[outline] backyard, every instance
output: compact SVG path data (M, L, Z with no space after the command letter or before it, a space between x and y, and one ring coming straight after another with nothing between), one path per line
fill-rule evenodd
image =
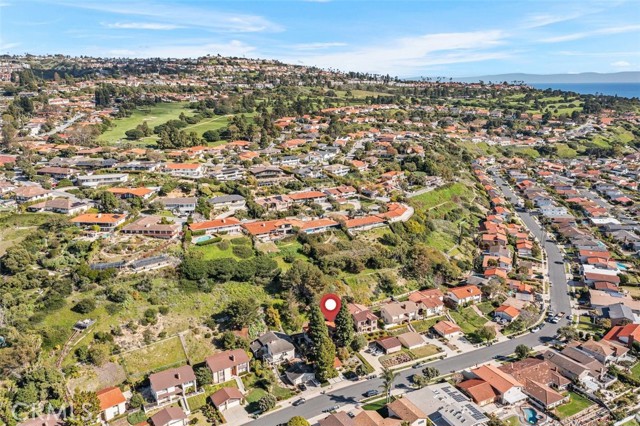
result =
M465 334L469 334L474 333L478 329L482 327L487 323L488 319L484 317L479 316L472 307L461 308L459 311L450 311L451 316L462 330Z
M635 378L636 380L640 380L640 362L638 363L636 363L631 369L631 376Z
M570 398L570 402L557 407L555 410L557 415L560 419L564 419L572 416L584 410L593 404L591 401L574 392L569 392Z

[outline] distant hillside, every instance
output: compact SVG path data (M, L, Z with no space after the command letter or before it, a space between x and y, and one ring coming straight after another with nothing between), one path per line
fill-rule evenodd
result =
M529 84L548 83L640 83L640 71L627 71L629 72L607 73L600 73L590 72L574 74L536 74L516 73L470 77L453 78L454 81L467 82L477 82L482 80L483 82L522 81Z

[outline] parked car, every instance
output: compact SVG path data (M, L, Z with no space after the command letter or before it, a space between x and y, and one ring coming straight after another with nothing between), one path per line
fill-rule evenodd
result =
M368 391L363 394L366 397L372 397L377 395L381 393L379 392L381 391L374 389Z
M539 327L535 327L531 329L532 334L533 333L537 333L536 332L540 331L540 327L538 326Z
M335 405L324 410L322 411L328 413L336 411L340 408L340 405L336 405L338 404Z
M303 404L307 401L306 400L305 398L300 398L298 399L291 404L294 406L298 406Z

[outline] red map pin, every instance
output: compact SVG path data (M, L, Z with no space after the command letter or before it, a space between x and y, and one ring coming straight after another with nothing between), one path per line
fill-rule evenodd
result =
M333 294L325 294L320 301L320 308L326 320L332 322L334 321L341 307L341 300L337 295Z

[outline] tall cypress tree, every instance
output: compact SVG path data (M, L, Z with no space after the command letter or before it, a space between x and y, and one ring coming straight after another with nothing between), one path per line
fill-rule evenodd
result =
M354 337L354 324L353 319L348 309L346 300L343 299L339 312L335 320L336 329L335 338L336 345L339 347L350 347Z
M311 305L310 315L309 318L308 335L312 342L314 349L321 344L324 337L329 337L328 329L323 315L317 303L313 302Z
M321 382L337 376L337 371L332 367L336 356L336 349L334 344L329 337L328 329L326 325L324 317L321 312L318 303L312 303L310 312L309 321L308 335L312 342L312 349L311 354L316 367L316 376Z

